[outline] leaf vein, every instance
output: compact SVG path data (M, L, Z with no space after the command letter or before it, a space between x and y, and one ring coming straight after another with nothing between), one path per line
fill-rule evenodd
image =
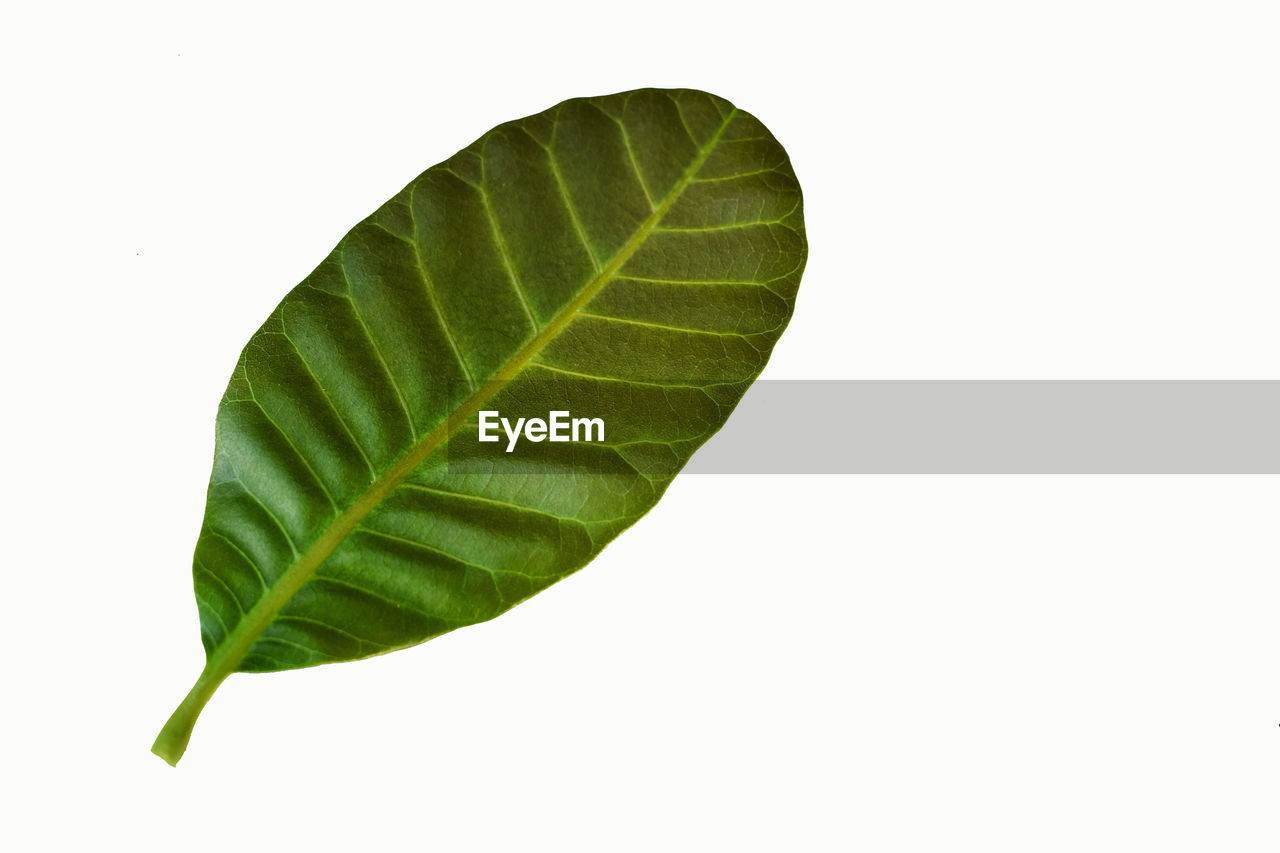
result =
M315 373L298 344L289 336L287 329L278 334L286 340L299 361L313 381L341 426L346 433L372 475L376 478L377 472L369 456L342 413L319 378ZM326 488L325 492L335 511L339 510L336 503ZM284 320L282 315L282 329Z
M462 354L451 328L444 314L433 283L427 273L422 260L420 247L417 240L417 225L414 210L414 195L418 186L417 181L410 186L408 212L414 229L413 254L416 267L429 301L453 353L462 370L471 390L476 390L477 386L470 369Z
M571 223L596 272L601 272L601 266L594 250L588 240L585 231L569 193L554 152L555 135L558 123L552 129L552 140L550 145L543 145L526 129L521 126L522 130L544 150L559 193L570 218Z
M362 644L368 644L380 648L388 648L387 645L371 639L359 636L326 621L313 618L289 614L282 614L277 617L277 621L288 621L316 625L343 635Z
M490 198L487 188L487 159L481 150L481 184L477 188L485 216L488 221L496 244L512 285L533 328L535 334L541 329L534 315L509 253L507 244L499 223L492 209ZM487 148L488 137L484 143Z
M296 445L290 436L274 418L258 398L252 382L246 369L245 374L245 383L250 395L250 401L258 409L291 449L312 477L336 512L338 508L337 504L324 482L309 460Z
M612 315L607 315L581 310L578 316L621 324L631 325L681 333L719 337L726 337L749 340L749 336L736 332L725 332L685 327L679 327L665 324Z
M413 415L399 382L392 371L379 342L368 325L361 308L354 295L354 291L345 266L345 244L340 250L337 264L347 288L346 298L365 336L369 341L403 410L412 435L416 439L419 435Z
M206 527L205 534L211 537L217 538L223 541L252 568L260 584L264 590L270 587L263 571L251 557L233 540L226 535L215 529Z
M623 120L608 113L592 100L591 105L617 125L620 130L625 149L627 153L631 168L635 175L651 212L657 209L645 179L640 169L630 137L630 133Z

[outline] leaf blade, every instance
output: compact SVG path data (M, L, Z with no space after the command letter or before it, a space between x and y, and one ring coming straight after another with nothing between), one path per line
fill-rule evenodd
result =
M756 120L716 97L688 90L643 90L603 98L570 100L542 114L500 126L418 179L349 233L316 272L291 292L246 347L219 412L217 451L204 532L197 547L195 578L209 664L192 694L207 697L233 671L267 671L381 654L496 615L582 566L654 504L683 462L723 421L761 368L788 319L805 254L799 187L792 175L769 191L757 165L782 153L768 173L784 179L791 170L783 152ZM612 399L623 413L623 440L578 453L575 462L601 477L596 488L558 485L532 503L451 471L442 456L460 429L485 405L525 392L546 372L577 389L578 399ZM621 402L620 385L629 397L660 397L676 416L663 434ZM709 168L707 181L746 182L737 196L722 186L685 195ZM766 224L733 221L745 208L784 211ZM549 459L546 470L574 480L580 471ZM759 292L734 300L724 281ZM681 311L692 305L697 326L677 325ZM702 289L730 307L707 310ZM744 152L726 161L721 148L732 143ZM261 589L256 596L246 577L251 568ZM634 283L609 294L615 280Z

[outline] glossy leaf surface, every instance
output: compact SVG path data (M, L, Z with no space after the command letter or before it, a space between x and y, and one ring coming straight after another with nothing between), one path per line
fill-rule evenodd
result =
M799 188L785 151L757 119L717 97L691 90L641 90L616 95L567 101L543 113L499 126L448 160L426 171L346 235L320 266L286 296L244 349L218 412L214 466L204 522L195 551L193 576L208 667L156 742L155 751L173 763L181 756L196 715L220 682L233 671L262 672L356 659L420 643L457 627L487 620L588 563L602 547L651 508L695 449L720 427L765 362L790 317L806 253ZM538 445L534 456L517 459L475 444L476 412L517 408L587 412L608 424L602 444Z

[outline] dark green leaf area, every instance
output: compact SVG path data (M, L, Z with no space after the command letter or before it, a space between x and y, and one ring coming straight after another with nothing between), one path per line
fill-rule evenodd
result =
M604 546L651 508L693 452L718 430L763 367L790 317L806 254L800 190L785 152L758 120L719 98L693 90L643 90L566 102L542 113L497 127L447 161L425 172L349 232L316 270L288 294L244 349L218 412L214 468L195 558L195 587L211 683L226 672L277 670L354 659L412 645L455 628L489 619L587 564ZM511 455L476 442L477 412L490 409L543 416L553 408L605 419L606 435L600 443L540 444Z

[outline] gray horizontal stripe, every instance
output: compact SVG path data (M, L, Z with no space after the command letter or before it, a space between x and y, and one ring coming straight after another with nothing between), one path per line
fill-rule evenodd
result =
M724 428L693 456L686 473L709 474L1280 474L1280 380L1074 381L902 381L759 381L750 389Z

